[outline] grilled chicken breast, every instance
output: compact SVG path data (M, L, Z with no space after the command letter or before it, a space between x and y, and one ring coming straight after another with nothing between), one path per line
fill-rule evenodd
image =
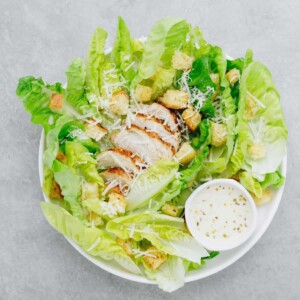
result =
M149 117L145 115L141 114L137 114L133 120L132 120L131 124L138 126L138 127L143 129L147 132L152 132L157 133L160 138L165 142L173 146L176 151L178 150L180 141L180 137L178 132L172 132L169 126L165 124L166 125L164 125L162 120L160 120L155 117Z
M167 108L157 103L154 103L150 105L142 104L140 104L138 108L138 113L143 114L147 116L151 116L163 121L163 124L168 125L172 132L178 130L177 118L176 115Z
M116 182L115 186L120 185L118 186L123 186L128 184L132 178L131 177L130 175L125 172L122 168L112 168L110 169L105 171L100 173L100 174L104 179L105 181L110 183L114 181Z
M114 135L112 135L112 141L117 147L121 147L126 149L138 155L147 163L151 164L163 158L170 159L172 158L174 150L172 150L172 147L161 139L157 134L152 132L148 132L132 124L131 128L123 128L121 131Z
M121 148L112 148L114 149L107 150L97 155L96 159L98 163L98 168L102 169L117 168L121 168L127 173L134 173L132 174L139 172L143 163L142 159L132 152L128 150Z

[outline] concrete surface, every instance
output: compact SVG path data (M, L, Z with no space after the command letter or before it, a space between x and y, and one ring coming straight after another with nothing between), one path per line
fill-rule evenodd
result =
M299 187L300 107L299 95L300 43L300 5L300 1L217 1L213 0L197 1L149 1L102 1L98 0L88 1L24 1L0 0L0 93L1 97L0 114L1 205L0 210L0 299L164 299L300 299L300 237L299 233L300 221ZM39 205L42 195L39 186L37 156L41 128L31 125L29 117L14 94L19 76L30 75L41 76L49 82L66 80L64 73L71 58L85 55L89 40L96 26L104 27L109 33L112 42L116 26L116 17L122 14L135 37L147 34L154 21L166 15L172 15L187 18L190 22L201 26L208 41L222 46L226 52L234 56L242 56L247 48L253 48L256 59L264 62L271 70L282 97L283 107L289 128L289 163L288 178L284 196L278 212L268 231L252 250L239 261L220 273L200 281L191 283L171 295L164 293L153 286L139 284L118 278L96 267L75 251L62 236L51 229L42 215Z

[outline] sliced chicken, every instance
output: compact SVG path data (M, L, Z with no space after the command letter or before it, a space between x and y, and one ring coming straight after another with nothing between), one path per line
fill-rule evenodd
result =
M115 148L113 149L107 150L97 155L98 168L103 169L114 168L118 167L123 169L126 173L136 173L140 171L142 164L143 166L143 161L137 155L130 151L122 148Z
M161 140L159 136L155 133L146 132L146 131L132 124L131 128L123 128L121 131L114 135L112 135L112 141L117 147L121 147L129 150L138 155L147 163L151 164L163 158L171 159L174 153L171 146L165 142Z
M122 168L112 168L110 169L100 173L100 175L104 178L105 182L112 183L116 183L112 186L121 186L128 185L128 184L131 180L132 179L130 175L125 172Z
M138 127L143 129L147 132L152 132L157 133L160 138L165 142L173 146L176 151L178 150L180 141L180 137L178 132L172 132L169 127L168 125L164 125L162 121L154 117L149 117L145 115L141 114L137 114L133 120L132 120L131 124L138 126Z
M172 132L178 130L178 122L176 115L167 108L157 103L154 103L150 105L142 104L140 104L138 108L138 113L146 115L151 117L151 116L163 121L164 124L169 126Z

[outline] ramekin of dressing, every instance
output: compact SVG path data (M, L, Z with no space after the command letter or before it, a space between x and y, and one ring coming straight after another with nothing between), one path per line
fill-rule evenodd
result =
M187 225L190 232L197 242L207 249L210 250L225 251L237 247L246 241L251 235L256 227L257 217L257 211L255 203L251 196L245 188L235 180L229 179L216 179L208 182L197 188L189 197L185 205L185 216Z

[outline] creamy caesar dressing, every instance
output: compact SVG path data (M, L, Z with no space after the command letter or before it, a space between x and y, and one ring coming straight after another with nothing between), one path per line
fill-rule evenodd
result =
M210 249L219 250L232 248L243 242L252 231L254 218L253 206L242 189L238 188L234 185L217 181L217 184L207 185L193 195L186 208L186 214L189 216L187 222L190 230L196 239L200 239L204 246Z

